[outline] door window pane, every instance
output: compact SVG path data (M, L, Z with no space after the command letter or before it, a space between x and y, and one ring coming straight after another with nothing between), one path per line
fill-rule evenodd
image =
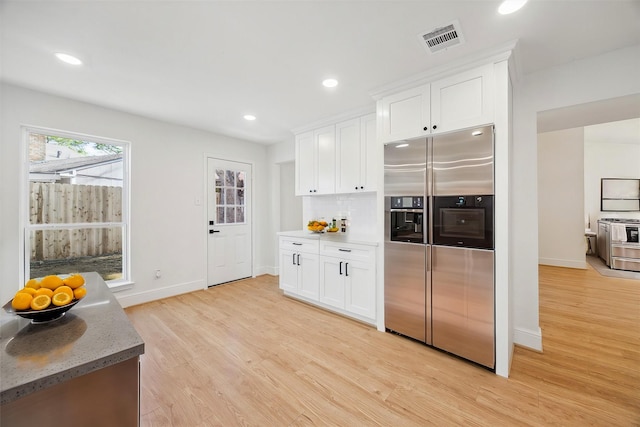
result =
M245 223L245 214L244 210L245 202L244 194L245 180L245 171L226 170L216 169L216 195L217 217L217 224L224 224Z

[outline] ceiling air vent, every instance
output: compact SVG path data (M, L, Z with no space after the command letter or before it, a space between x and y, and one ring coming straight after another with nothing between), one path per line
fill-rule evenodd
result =
M457 45L464 43L464 39L460 30L460 25L458 21L455 21L445 26L435 29L426 33L419 34L418 37L425 48L431 53L436 53Z

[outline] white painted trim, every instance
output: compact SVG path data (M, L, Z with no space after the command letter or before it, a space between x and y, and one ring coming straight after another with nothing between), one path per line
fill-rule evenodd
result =
M257 275L261 275L265 274L273 276L279 276L279 267L277 266L263 266L260 270L259 274Z
M587 269L587 265L586 260L572 260L566 259L544 258L539 258L539 264L544 265L562 267L572 268L579 269Z
M205 280L197 280L195 281L183 283L136 293L130 293L122 296L118 293L114 293L114 295L121 305L124 308L145 303L162 299L196 291L203 290L207 288Z
M514 328L514 334L513 338L514 340L514 344L530 349L541 352L543 351L541 330L539 327L537 331L535 331L519 328Z

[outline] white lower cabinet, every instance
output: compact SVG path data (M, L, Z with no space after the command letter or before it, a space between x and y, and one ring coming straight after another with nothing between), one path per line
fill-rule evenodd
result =
M375 266L361 261L352 261L347 258L337 258L325 256L320 256L320 302L342 310L371 319L375 319Z
M326 242L320 241L320 302L357 318L375 320L376 316L375 305L376 286L375 247L346 243Z
M300 298L306 301L353 318L372 324L376 323L376 250L375 246L299 238L280 237L280 287L287 295Z
M299 295L312 300L318 300L319 288L319 267L318 242L308 239L302 239L280 238L280 259L279 263L280 275L279 285L282 290L291 293Z

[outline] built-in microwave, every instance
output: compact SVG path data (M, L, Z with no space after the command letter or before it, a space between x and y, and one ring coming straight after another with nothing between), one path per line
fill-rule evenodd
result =
M436 196L433 200L433 244L438 245L466 247L471 248L494 249L494 211L492 195L464 195L460 196Z

